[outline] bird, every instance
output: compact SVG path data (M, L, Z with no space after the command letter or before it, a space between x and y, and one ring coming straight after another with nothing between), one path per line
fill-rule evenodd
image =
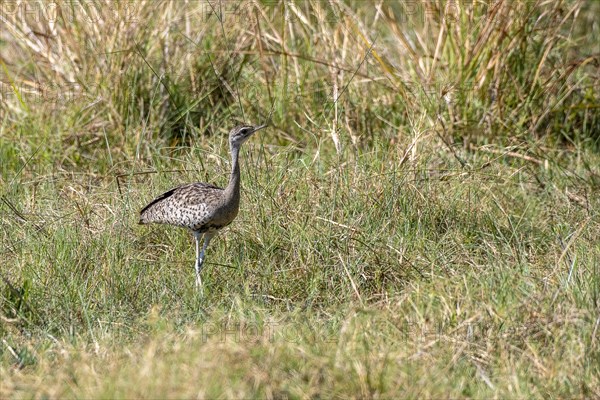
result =
M152 223L165 224L186 228L191 231L195 239L196 251L195 271L197 287L202 288L201 272L204 264L206 250L212 238L223 228L231 224L238 214L240 201L240 168L238 160L240 148L253 134L267 126L266 124L255 126L248 124L244 124L234 127L229 133L229 140L231 160L231 172L228 184L224 189L207 183L199 182L178 186L158 196L145 206L140 212L139 224L148 224ZM204 243L200 252L200 241L204 236Z

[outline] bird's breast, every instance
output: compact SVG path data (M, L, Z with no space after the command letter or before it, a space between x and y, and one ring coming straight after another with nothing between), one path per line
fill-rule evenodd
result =
M224 226L230 224L236 217L238 213L239 209L238 204L225 204L219 209L217 214L214 219L214 223Z

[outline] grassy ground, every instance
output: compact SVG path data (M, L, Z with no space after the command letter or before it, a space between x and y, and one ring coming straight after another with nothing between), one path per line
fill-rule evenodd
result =
M446 2L428 2L435 10L421 13L384 3L380 13L364 3L306 2L297 7L281 3L258 6L245 3L137 3L135 9L124 10L99 2L69 3L55 23L12 12L3 14L9 28L0 38L3 93L0 112L0 335L0 398L246 398L250 397L457 398L600 397L600 271L598 62L592 37L598 34L596 2L497 2L497 7L463 2L454 12ZM259 123L270 117L271 127L252 138L242 150L243 198L239 218L210 244L204 271L204 296L194 288L193 241L189 233L166 226L137 226L138 210L157 194L177 184L199 180L226 185L229 169L226 134L236 118ZM224 7L225 19L215 17L219 4Z

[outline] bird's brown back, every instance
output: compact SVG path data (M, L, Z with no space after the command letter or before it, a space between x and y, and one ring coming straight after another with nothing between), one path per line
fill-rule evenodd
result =
M140 211L140 224L157 223L168 224L187 228L195 231L200 230L202 226L212 221L215 223L232 221L220 221L228 218L225 214L223 219L219 214L222 214L222 208L224 189L208 184L198 182L177 187L162 194L156 198Z

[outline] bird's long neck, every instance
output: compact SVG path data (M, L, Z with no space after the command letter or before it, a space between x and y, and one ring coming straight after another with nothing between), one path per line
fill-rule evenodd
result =
M238 161L239 151L239 146L232 146L230 150L232 159L232 168L230 178L224 194L226 203L239 204L240 188L240 170Z

